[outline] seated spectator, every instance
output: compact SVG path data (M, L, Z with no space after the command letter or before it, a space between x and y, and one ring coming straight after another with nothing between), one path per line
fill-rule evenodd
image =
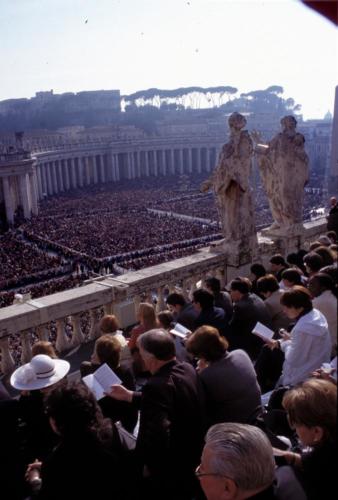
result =
M271 273L274 274L277 278L278 282L282 281L281 280L282 271L288 268L288 266L284 258L281 254L276 254L270 259L270 263Z
M331 347L331 341L327 322L324 316L317 310L313 308L310 294L308 290L300 286L295 286L292 290L286 291L281 298L281 303L284 307L284 310L290 320L297 320L290 334L285 332L281 335L283 339L267 341L271 348L280 348L284 352L285 357L280 385L294 385L307 379L314 370L322 365L322 363L330 361Z
M324 247L328 247L330 246L332 242L328 235L320 235L317 240L322 244L320 245L326 246Z
M337 233L334 231L328 231L326 235L327 235L327 236L330 240L330 244L336 244L337 242Z
M169 310L163 311L157 314L157 320L160 328L162 328L168 332L173 328L175 323L174 320L173 315ZM182 362L183 361L191 362L191 360L184 344L184 340L176 335L172 335L175 343L176 355L177 360Z
M70 369L70 365L67 361L59 359L54 359L44 354L38 354L32 358L30 362L16 369L11 376L10 381L12 386L22 392L19 398L19 412L22 422L24 456L27 464L37 458L44 459L52 450L58 441L57 436L52 432L44 410L44 400L47 393L57 384L62 384L64 378Z
M313 241L315 242L311 242L311 244L309 246L309 251L312 252L316 250L316 249L322 245L319 241Z
M121 362L131 362L131 355L130 350L128 346L128 343L122 332L119 328L119 324L117 319L115 315L106 315L100 320L99 327L101 334L109 334L114 336L119 341L121 345L121 349L120 358Z
M155 309L153 305L145 302L141 302L138 309L137 318L140 323L131 330L131 334L128 346L132 355L133 361L133 369L136 377L141 376L146 373L144 362L140 356L139 351L137 344L137 340L140 335L148 331L157 327L157 323Z
M182 294L174 292L174 293L169 294L166 301L169 309L173 315L174 321L180 323L191 331L193 331L194 327L195 321L198 315L192 303L187 302Z
M121 346L118 338L109 334L105 334L98 338L95 343L94 352L91 358L91 362L82 362L80 369L82 378L83 377L93 372L105 363L112 369L121 380L123 386L130 390L135 390L135 383L134 376L128 365L121 363L120 355L121 351ZM136 424L138 415L134 408L123 402L115 401L108 397L105 397L99 400L99 404L105 417L109 418L114 422L120 421L127 431L133 432Z
M302 285L302 276L301 272L296 269L291 268L287 268L289 269L284 270L281 275L282 277L281 284L281 288L285 289L286 290L291 288L296 285Z
M229 293L225 291L221 291L221 284L220 280L214 277L208 277L205 281L206 290L210 292L214 297L214 306L224 309L225 314L228 322L231 318L233 310L231 298Z
M260 295L264 296L264 303L270 315L272 324L272 328L276 333L281 328L287 328L290 323L290 321L284 312L280 301L283 294L283 290L280 287L276 277L272 273L258 279L257 288Z
M267 273L265 268L262 264L256 263L251 266L250 271L250 272L253 277L251 281L252 285L251 290L251 292L256 294L256 295L260 296L260 294L257 288L257 283L258 279L266 275Z
M263 344L262 340L257 336L252 334L252 330L258 321L271 329L272 324L271 317L262 299L256 295L250 293L250 282L244 278L237 278L231 281L230 288L230 293L234 306L234 310L232 318L229 324L230 328L227 338L229 342L230 350L241 349L245 350L252 360L256 359Z
M53 451L51 455L42 462L31 463L27 471L27 478L34 469L41 472L42 486L38 496L38 500L59 500L63 498L97 498L101 500L122 499L122 482L123 473L118 452L114 448L114 432L109 421L104 420L95 398L86 386L78 382L55 388L49 394L46 401L46 412L53 430L60 437L60 443Z
M303 275L305 271L305 269L303 261L303 256L301 256L298 251L297 253L293 252L293 253L288 254L286 259L288 264L289 268L294 268L299 270L302 274Z
M308 287L312 297L313 297L313 306L323 314L327 321L332 343L333 354L337 347L337 288L329 275L321 272L313 276L309 281Z
M323 260L321 256L313 251L311 251L311 252L305 255L303 259L308 276L310 277L314 275L320 271L323 266L324 268Z
M337 446L336 433L337 411L337 387L329 381L315 379L311 379L285 393L283 400L283 406L287 412L290 425L295 429L302 446L307 448L301 453L285 452L280 452L285 458L287 462L293 466L303 486L309 500L320 500L332 497L336 482L336 468Z
M208 430L202 455L200 466L195 470L207 500L225 500L248 499L253 498L271 500L276 498L273 484L275 477L275 464L272 447L268 439L261 429L252 426L238 423L224 423L215 425Z
M57 359L58 357L55 351L54 347L52 343L48 341L38 341L33 344L32 349L32 357L33 357L39 354L44 354L48 356L53 359Z
M212 327L217 328L221 335L226 336L228 329L228 325L224 310L218 307L214 307L214 298L211 293L204 289L198 289L193 292L193 304L198 314L197 318L195 321L195 329L203 325L214 326Z
M209 425L222 422L248 422L260 405L261 401L261 394L252 362L246 353L241 350L236 350L229 353L227 340L221 337L216 329L210 326L201 326L188 339L186 343L187 350L198 359L197 368L205 390L207 415Z
M324 267L327 266L332 265L334 262L333 254L332 253L328 247L324 246L319 246L321 247L317 247L314 252L320 256L322 258Z

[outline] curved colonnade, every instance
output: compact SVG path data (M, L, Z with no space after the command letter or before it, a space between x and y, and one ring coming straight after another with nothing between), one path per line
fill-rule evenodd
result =
M125 179L129 180L154 176L180 175L213 171L223 140L212 138L207 141L205 137L184 140L180 138L139 140L116 142L108 144L66 145L50 151L38 152L34 154L37 160L36 171L38 199L82 187L100 183L115 182Z

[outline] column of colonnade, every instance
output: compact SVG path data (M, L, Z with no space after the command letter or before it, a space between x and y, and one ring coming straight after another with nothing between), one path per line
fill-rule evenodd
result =
M44 194L51 195L92 184L111 182L118 182L123 178L131 180L143 177L190 174L194 173L211 172L216 165L218 152L217 148L202 145L197 147L187 146L160 147L149 149L139 149L122 153L115 151L105 154L88 154L53 160L43 161L38 166L36 176L36 189L39 199L43 198Z

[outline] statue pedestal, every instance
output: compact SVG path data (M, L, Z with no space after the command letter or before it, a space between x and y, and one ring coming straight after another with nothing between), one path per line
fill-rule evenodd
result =
M226 260L227 265L234 267L238 267L255 262L258 260L259 253L257 237L253 236L246 241L231 241L231 242L224 240L226 239L219 240L210 244L209 251L215 253L223 253Z
M285 254L296 251L303 247L304 247L305 237L305 228L302 223L287 227L273 228L266 228L261 231L262 236L267 237L274 241L274 242L278 248L280 253Z

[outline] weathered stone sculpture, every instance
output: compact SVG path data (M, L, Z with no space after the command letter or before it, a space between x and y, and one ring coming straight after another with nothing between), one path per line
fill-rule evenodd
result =
M229 117L230 141L224 145L220 154L218 164L210 178L202 184L201 190L206 191L213 187L215 194L224 237L222 247L230 252L252 254L253 249L257 247L257 237L254 219L254 211L249 181L251 170L253 144L248 131L242 130L246 124L246 118L238 113L234 113Z
M281 120L282 132L277 134L268 144L257 144L255 151L258 158L258 162L262 179L269 201L271 211L274 221L269 231L276 230L284 234L294 234L302 231L302 227L304 192L304 187L308 180L309 173L308 168L308 157L305 151L304 146L305 141L304 136L296 131L297 120L292 116L286 116ZM256 141L259 142L259 134L253 135Z

